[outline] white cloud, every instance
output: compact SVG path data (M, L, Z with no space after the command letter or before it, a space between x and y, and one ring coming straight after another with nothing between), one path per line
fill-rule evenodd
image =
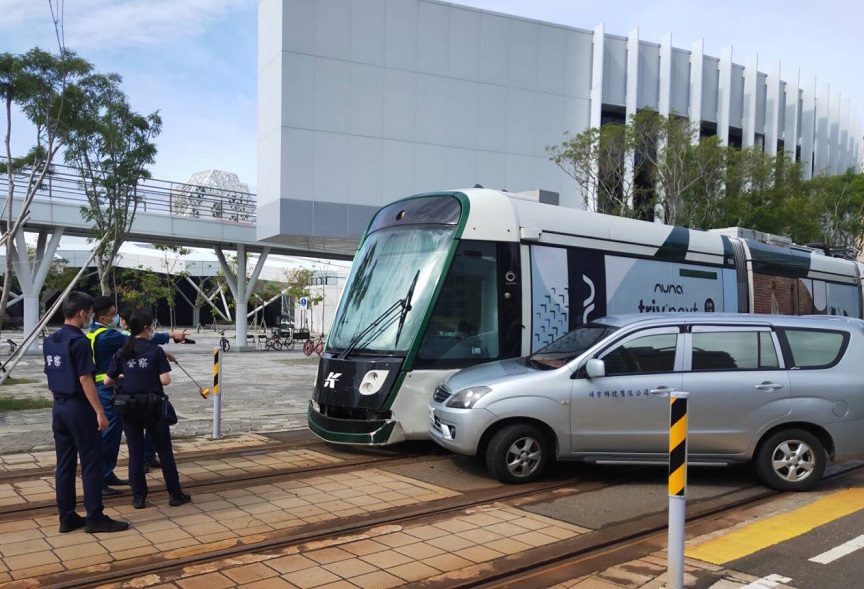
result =
M65 3L64 26L67 46L77 49L96 49L117 48L153 44L168 40L197 36L207 30L209 25L234 10L252 5L254 0L73 0ZM47 5L36 0L0 0L0 30L29 24L38 19L50 21Z

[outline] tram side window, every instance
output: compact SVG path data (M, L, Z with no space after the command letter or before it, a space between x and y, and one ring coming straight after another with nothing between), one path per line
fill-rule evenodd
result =
M496 246L492 243L462 241L459 246L431 317L418 354L420 360L432 363L453 361L462 364L499 358L497 263Z

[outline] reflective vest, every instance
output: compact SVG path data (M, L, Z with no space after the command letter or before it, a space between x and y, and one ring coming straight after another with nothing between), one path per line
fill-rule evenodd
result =
M63 329L56 332L43 341L43 351L45 363L44 370L48 380L48 386L55 397L72 397L83 393L78 376L75 372L70 350L72 341L83 336L73 335L69 337L67 330Z
M91 349L93 354L93 359L94 365L96 362L95 347L96 339L100 334L108 330L108 327L100 327L87 333L86 335L90 342ZM105 378L105 373L98 373L94 375L94 381L98 383L103 382Z

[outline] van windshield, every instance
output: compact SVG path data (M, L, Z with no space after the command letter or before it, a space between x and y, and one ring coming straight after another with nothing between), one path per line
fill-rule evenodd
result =
M559 368L578 357L595 344L618 329L617 327L594 323L590 323L579 327L539 350L527 358L528 364L536 368L546 370Z

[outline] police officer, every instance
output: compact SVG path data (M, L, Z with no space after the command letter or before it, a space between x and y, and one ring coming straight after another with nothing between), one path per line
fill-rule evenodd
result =
M93 301L94 320L88 335L96 368L95 380L99 397L108 420L108 427L102 432L102 457L104 465L102 492L103 496L120 494L119 490L114 489L110 485L129 485L129 481L117 477L114 471L116 467L121 441L122 428L120 420L113 407L113 388L103 382L110 359L127 342L128 336L117 329L120 319L113 298L106 296L98 296ZM172 337L176 343L185 339L185 332L158 333L153 339L156 344L167 344ZM174 359L169 353L169 358Z
M144 309L133 312L129 321L131 336L120 350L111 359L105 377L105 383L109 386L117 384L115 399L119 406L125 407L122 413L122 422L129 449L129 473L133 496L132 504L137 510L145 507L148 490L144 469L142 445L145 431L151 436L160 460L163 476L170 496L169 505L177 506L190 502L192 497L182 491L171 442L169 426L165 415L166 403L163 387L170 384L170 367L165 351L151 341L155 333L152 314Z
M93 300L88 294L72 291L63 302L62 308L65 321L62 328L45 339L43 346L45 364L44 368L53 397L52 422L56 455L55 486L61 534L84 527L87 533L123 531L129 528L128 522L114 520L104 515L101 493L102 465L100 450L100 432L107 428L108 422L97 393L92 374L94 369L91 349L81 328L92 320ZM86 520L76 513L76 499L75 480L78 454L80 455L85 508L87 513Z

